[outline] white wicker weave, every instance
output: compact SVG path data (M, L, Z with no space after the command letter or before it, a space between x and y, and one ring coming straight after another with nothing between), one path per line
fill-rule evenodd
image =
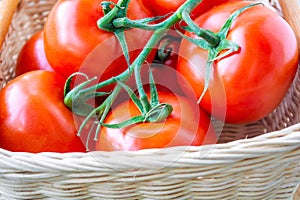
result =
M0 199L131 199L195 199L208 200L243 199L247 200L278 199L291 199L296 188L300 181L300 73L296 75L296 79L282 103L273 113L262 120L250 124L240 125L223 124L216 122L216 129L222 133L220 137L220 144L195 147L179 147L160 149L145 150L134 152L101 152L79 153L42 153L36 154L20 152L16 153L0 149ZM25 41L34 33L43 27L48 12L56 1L52 0L22 0L14 17L6 39L0 53L0 69L1 89L14 75L14 68L17 55ZM265 4L280 12L279 2L265 0Z

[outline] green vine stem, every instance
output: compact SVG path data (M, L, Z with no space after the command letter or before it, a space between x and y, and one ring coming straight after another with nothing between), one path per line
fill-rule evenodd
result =
M187 0L183 5L179 7L177 11L170 16L165 20L155 25L143 24L148 27L155 26L155 30L152 36L137 58L133 62L124 72L115 77L113 77L97 84L83 89L79 91L80 95L98 90L104 87L117 82L117 80L122 81L126 81L129 77L134 71L136 69L142 66L148 56L151 52L153 48L159 41L161 37L168 29L181 20L182 13L185 9L188 13L203 0ZM125 3L131 0L119 0L118 4L112 9L102 18L98 22L98 26L106 31L110 31L114 32L116 28L108 28L113 26L109 26L106 24L110 24L119 19L116 17L118 9L120 9L121 5L129 5ZM66 106L72 109L73 99L74 95L68 95L66 92L65 97ZM128 28L145 28L139 26L135 27L131 26L133 24L129 24L123 23L122 27L118 26L118 28L127 27ZM122 14L121 18L125 18L124 14ZM105 9L107 6L105 3ZM76 91L76 88L72 89Z
M141 67L152 50L155 45L156 45L167 30L182 19L182 14L183 10L190 12L195 7L200 4L202 0L187 0L184 4L180 6L178 10L167 18L166 20L155 25L148 25L151 20L147 18L146 23L140 21L136 21L139 23L130 24L126 24L126 20L123 20L124 24L119 24L117 27L118 30L124 30L124 28L144 28L146 26L140 27L141 24L147 24L147 28L148 27L152 27L152 30L155 29L152 36L136 59L129 65L128 69L119 75L99 83L93 86L87 88L73 89L74 92L70 91L72 95L65 94L65 100L66 106L73 110L73 106L74 102L80 103L80 99L83 106L85 103L83 98L79 98L79 96L85 96L106 86L112 84L116 83L118 81L125 82L129 78L132 73L138 74ZM96 118L100 122L97 127L94 139L96 141L101 130L101 125L104 121L110 107L112 103L116 97L121 88L121 86L117 84L117 85L113 91L100 106L92 110L88 113L80 111L80 108L76 109L75 114L81 114L85 113L86 118L82 123L79 129L78 133L79 137L83 129L92 118ZM103 18L99 19L98 24L99 28L104 27L105 30L108 31L116 32L115 27L112 23L118 19L126 17L126 12L124 17L124 15L122 6L128 6L129 0L119 0L116 6L107 12L106 10L106 14ZM107 10L107 5L104 6ZM172 110L169 107L168 110ZM141 83L137 83L138 85Z
M206 82L202 97L208 87L208 82L213 61L240 49L238 45L226 39L227 34L233 21L238 15L256 4L252 4L233 13L218 33L214 33L208 30L203 29L195 24L190 17L191 11L203 0L188 0L179 7L175 13L166 16L162 16L137 20L132 20L127 18L126 14L128 6L130 0L119 0L117 4L113 4L110 2L102 2L105 15L97 23L100 29L113 32L119 40L128 64L128 69L117 76L106 80L89 87L85 87L96 78L89 79L71 90L68 85L65 90L65 96L64 103L76 114L82 115L86 117L79 128L78 135L92 118L96 119L97 126L96 127L94 140L96 141L101 130L101 126L111 126L103 123L116 97L122 88L126 90L131 98L133 93L125 87L123 83L127 81L130 76L134 73L139 94L139 104L137 100L136 104L140 109L142 115L135 117L138 122L145 121L157 122L157 120L162 120L168 117L172 111L172 106L158 102L157 92L151 83L152 89L151 95L155 97L155 104L152 98L150 103L146 94L143 88L143 84L140 77L140 71L146 59L154 47L160 40L165 33L173 26L180 21L184 21L187 26L182 27L185 31L189 31L194 33L202 39L195 39L189 38L180 32L183 38L187 39L202 48L208 50L208 57L206 73ZM138 28L148 30L153 30L153 34L136 59L130 65L127 49L127 44L124 35L124 31L133 28ZM93 96L107 95L97 91L103 87L117 83L113 91L110 93L102 104L96 108L92 108L84 102ZM130 121L130 120L116 126L127 125L137 121ZM163 18L164 20L158 23L149 23ZM222 50L227 50L222 55L218 55ZM151 73L150 78L154 83ZM109 5L114 5L113 9ZM134 102L138 97L134 97ZM75 78L72 75L70 79ZM75 105L76 109L72 109Z

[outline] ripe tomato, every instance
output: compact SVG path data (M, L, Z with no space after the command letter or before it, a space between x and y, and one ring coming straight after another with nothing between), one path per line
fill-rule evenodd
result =
M151 148L162 148L166 147L177 146L211 144L216 143L217 139L209 117L204 111L200 109L196 102L182 96L176 96L171 93L159 93L159 97L160 101L172 105L173 111L171 114L165 121L157 123L150 123L146 122L137 124L123 128L117 129L103 127L101 135L96 144L96 150L112 151L121 150L135 150ZM107 117L105 123L119 123L135 116L140 115L139 111L132 101L126 101L113 108Z
M150 8L153 13L157 15L163 16L169 13L172 13L176 11L186 0L139 0L145 7ZM215 6L230 1L228 0L202 0L202 2L193 10L191 14L192 18L193 18L197 17L211 8Z
M16 76L18 76L24 73L35 70L43 70L54 71L52 67L50 65L45 55L43 37L43 30L36 32L25 44L22 48L19 54L17 61L15 70Z
M156 85L157 89L160 91L170 92L178 94L183 94L177 80L177 73L176 69L178 56L178 52L181 39L175 31L169 31L161 40L158 45L157 55L155 61L156 62L151 63L150 68L152 72ZM144 73L143 81L146 91L149 91L149 77L148 73Z
M64 105L63 99L64 79L56 73L42 70L38 70L29 72L19 76L13 80L0 91L0 147L12 151L33 152L31 153L42 152L85 152L85 147L82 143L80 138L76 136L77 130L74 121L72 112Z
M226 111L226 122L233 123L245 123L255 121L264 117L275 109L284 97L294 77L297 67L298 60L297 43L293 31L284 19L277 14L266 7L258 5L243 12L234 22L228 34L227 38L241 46L239 50L217 61L213 65L213 70L209 82L209 88L200 104L206 111L210 112L213 107L218 108L215 117L221 117ZM199 97L203 90L204 86L205 67L208 53L190 42L184 39L181 44L179 52L178 71L186 77ZM251 3L247 1L240 2L232 2L218 6L205 13L195 20L198 25L206 29L216 32L219 30L231 13ZM226 101L224 105L218 103L218 96L226 96ZM186 34L191 37L196 38L194 34Z
M127 64L124 57L118 40L114 35L114 33L100 30L97 25L97 21L104 15L100 4L105 0L59 0L50 12L44 28L44 38L46 55L52 67L58 72L67 76L77 71L81 71L91 77L97 76L102 81L119 74L128 68ZM131 62L135 58L144 46L152 34L152 32L139 29L132 29L125 32L129 50L131 57ZM129 2L128 15L129 19L139 19L153 16L150 12L140 5L136 0L133 0ZM111 91L112 87L108 87L107 91ZM111 1L117 4L117 0Z

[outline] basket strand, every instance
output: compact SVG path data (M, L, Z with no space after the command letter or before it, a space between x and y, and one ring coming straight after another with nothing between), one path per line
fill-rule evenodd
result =
M16 9L19 2L19 0L2 0L0 3L0 50L5 39L14 14Z
M299 55L300 53L300 1L296 0L279 0L279 2L282 8L282 10L284 17L291 26L293 29L295 33L297 39L298 45Z

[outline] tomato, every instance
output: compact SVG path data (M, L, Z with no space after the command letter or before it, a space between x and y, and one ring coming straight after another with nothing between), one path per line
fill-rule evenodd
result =
M150 122L140 123L122 128L115 129L103 127L100 137L96 144L96 150L110 151L123 150L132 150L130 151L152 148L160 148L176 146L191 145L196 146L206 144L211 144L216 143L217 139L213 126L211 124L209 116L197 105L196 100L194 101L181 96L177 96L171 93L159 93L160 102L167 103L173 107L173 112L163 122L151 123ZM112 108L104 123L113 124L122 122L134 116L140 115L140 112L132 101L126 101Z
M181 40L181 36L175 31L171 30L169 30L162 38L159 43L158 48L160 51L157 52L157 59L155 60L159 61L157 62L168 66L175 69L176 68L178 56L178 52ZM160 56L159 53L159 52L161 52L164 54Z
M43 30L39 31L37 31L25 44L22 48L19 54L17 61L15 70L16 76L18 76L24 73L35 70L44 70L53 71L53 69L50 65L45 55L43 37Z
M128 67L118 40L114 35L114 33L100 30L97 25L97 21L104 15L100 4L105 0L59 0L52 9L49 15L44 28L44 34L45 52L51 66L59 73L67 77L77 71L81 71L91 77L97 76L102 81L117 75L124 71ZM152 34L152 32L139 29L131 29L125 32L131 61L135 58L144 46ZM129 2L128 15L129 19L139 19L152 16L151 12L140 5L136 0L133 0ZM106 91L111 91L113 87L109 87ZM117 4L117 0L111 1ZM152 62L151 58L148 62Z
M178 94L183 94L177 80L177 73L176 69L178 56L178 52L181 39L176 33L176 31L174 35L170 30L168 33L163 36L158 45L157 55L155 61L149 65L152 72L156 85L157 89L160 91L170 92ZM149 91L149 75L146 73L144 73L143 81L146 91Z
M0 91L0 147L11 151L36 153L39 152L85 152L85 147L82 143L80 138L76 136L77 130L74 121L72 112L64 105L63 100L64 79L56 73L42 70L37 70L26 73L17 77L13 80Z
M157 63L153 63L150 68L152 71L156 86L159 91L172 92L178 94L183 94L177 80L177 70L167 65ZM146 91L149 91L150 90L149 85L149 77L145 75L143 78L144 82L144 87Z
M142 4L151 9L154 14L162 16L166 15L166 14L175 12L186 0L139 0ZM202 2L193 10L191 14L192 18L193 18L197 17L211 8L215 6L230 1L228 0L202 0Z
M212 70L212 74L209 80L209 88L200 104L207 111L212 114L212 108L217 108L213 115L217 118L221 118L226 111L225 121L229 123L246 123L255 121L264 117L274 110L284 97L294 78L297 68L298 59L297 44L293 31L284 19L277 14L266 7L261 5L257 5L243 12L234 22L228 33L227 39L236 43L240 46L239 50L213 63ZM192 86L195 92L199 97L203 90L204 86L205 67L207 58L207 52L186 40L183 40L180 47L179 54L180 55L177 67L178 72L185 76ZM250 4L250 2L244 1L239 2L232 2L218 6L205 13L195 20L195 23L204 28L216 32L219 30L231 13L238 9ZM224 104L218 102L221 97L226 97ZM197 38L194 34L187 34L189 37Z

